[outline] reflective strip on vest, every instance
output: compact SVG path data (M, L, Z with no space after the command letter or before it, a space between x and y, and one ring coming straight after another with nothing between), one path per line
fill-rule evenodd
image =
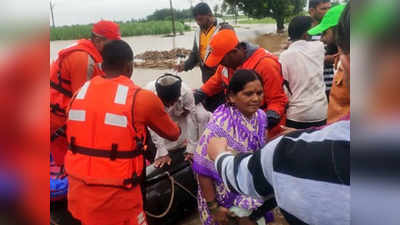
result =
M69 112L68 119L72 121L76 121L83 122L86 120L86 111L84 110L77 110L71 109Z
M145 222L145 217L143 212L142 212L137 216L137 220L138 224L143 224L141 223Z
M229 72L227 68L225 67L224 67L221 72L224 77L228 79L229 79Z
M126 104L126 101L128 93L128 87L124 85L118 85L117 91L115 96L114 103L118 104L122 104L122 105Z
M80 99L80 100L84 99L87 91L90 84L90 81L89 81L85 83L80 90L77 96L76 95L76 99Z
M116 126L120 127L124 127L126 128L128 124L128 120L126 116L119 115L110 113L106 113L105 117L105 121L104 123L108 125Z

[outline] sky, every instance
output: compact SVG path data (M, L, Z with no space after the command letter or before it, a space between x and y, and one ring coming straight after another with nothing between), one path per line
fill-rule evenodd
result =
M50 0L54 2L54 18L56 26L94 23L102 19L125 21L133 18L135 19L144 18L154 12L155 10L170 7L169 0ZM172 0L174 8L179 9L189 9L192 1L193 6L202 1L200 0ZM217 4L221 4L223 0L202 0L209 4L212 8ZM51 22L51 15L50 17L50 24Z

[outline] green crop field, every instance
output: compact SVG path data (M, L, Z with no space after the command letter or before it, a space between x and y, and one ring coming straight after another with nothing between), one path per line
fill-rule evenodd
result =
M172 25L171 21L149 21L145 22L127 22L119 23L121 32L122 37L129 36L149 35L172 34ZM50 40L71 40L85 38L89 38L91 33L92 25L74 25L70 26L65 26L53 28L50 28ZM176 22L175 25L177 34L178 33L190 30L190 27L185 25L180 22Z

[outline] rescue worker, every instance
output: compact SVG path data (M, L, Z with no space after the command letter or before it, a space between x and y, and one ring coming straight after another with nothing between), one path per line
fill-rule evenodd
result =
M142 194L140 184L142 180L145 167L144 153L146 140L146 128L149 127L162 137L172 141L177 140L180 135L180 129L168 116L160 99L150 91L141 89L130 79L133 68L133 53L129 45L121 40L114 40L104 46L102 53L103 61L102 68L106 76L97 76L85 83L79 91L75 93L67 110L68 115L66 132L69 145L65 158L65 168L69 178L68 201L68 207L71 214L85 225L147 225L143 206Z
M223 22L220 23L214 16L210 8L207 3L200 2L192 10L195 20L199 27L196 31L195 36L194 43L192 51L187 60L183 63L175 66L175 69L179 72L191 70L196 66L199 65L202 75L202 82L204 83L216 72L216 67L208 67L205 63L207 59L210 54L210 50L209 43L213 36L221 30L224 29L233 29L233 27L227 23ZM220 105L225 102L225 96L223 90L215 95L205 99L203 103L205 107L208 111L212 112Z
M206 127L208 122L211 117L211 113L205 110L202 104L195 105L191 88L183 82L180 77L172 74L164 74L155 80L147 84L145 88L155 93L160 98L164 105L166 110L173 121L177 123L181 129L181 135L177 141L172 142L165 139L156 134L154 131L150 130L152 140L157 148L154 165L157 167L162 167L165 163L170 164L172 159L167 152L186 147L184 155L185 155L185 160L190 160L192 157L197 145L199 139Z
M67 142L65 138L65 109L73 94L88 80L94 77L103 74L99 65L102 61L101 53L104 45L112 40L120 39L120 32L119 25L110 21L103 20L93 25L91 38L78 40L77 43L62 50L58 54L58 58L51 64L50 69L50 124L51 146L51 152L57 164L62 166L65 153L67 149Z
M211 53L206 62L206 66L213 67L218 66L216 72L201 88L194 91L194 95L196 104L208 96L212 96L224 89L228 84L235 71L239 69L245 69L254 70L262 77L264 86L264 97L262 109L266 111L268 122L269 137L273 137L281 132L280 125L285 125L285 112L288 100L283 88L283 80L281 66L277 57L268 52L264 49L250 44L246 42L239 42L234 30L222 30L214 36L210 43Z

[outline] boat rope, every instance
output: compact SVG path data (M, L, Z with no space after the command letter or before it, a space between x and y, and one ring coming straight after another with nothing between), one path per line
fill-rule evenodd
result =
M168 206L164 212L158 215L150 213L149 211L145 210L146 214L151 217L156 218L161 218L168 214L168 213L172 207L173 199L174 201L175 189L174 180L173 176L169 176L171 175L167 172L169 180L170 180L171 186L171 197Z

